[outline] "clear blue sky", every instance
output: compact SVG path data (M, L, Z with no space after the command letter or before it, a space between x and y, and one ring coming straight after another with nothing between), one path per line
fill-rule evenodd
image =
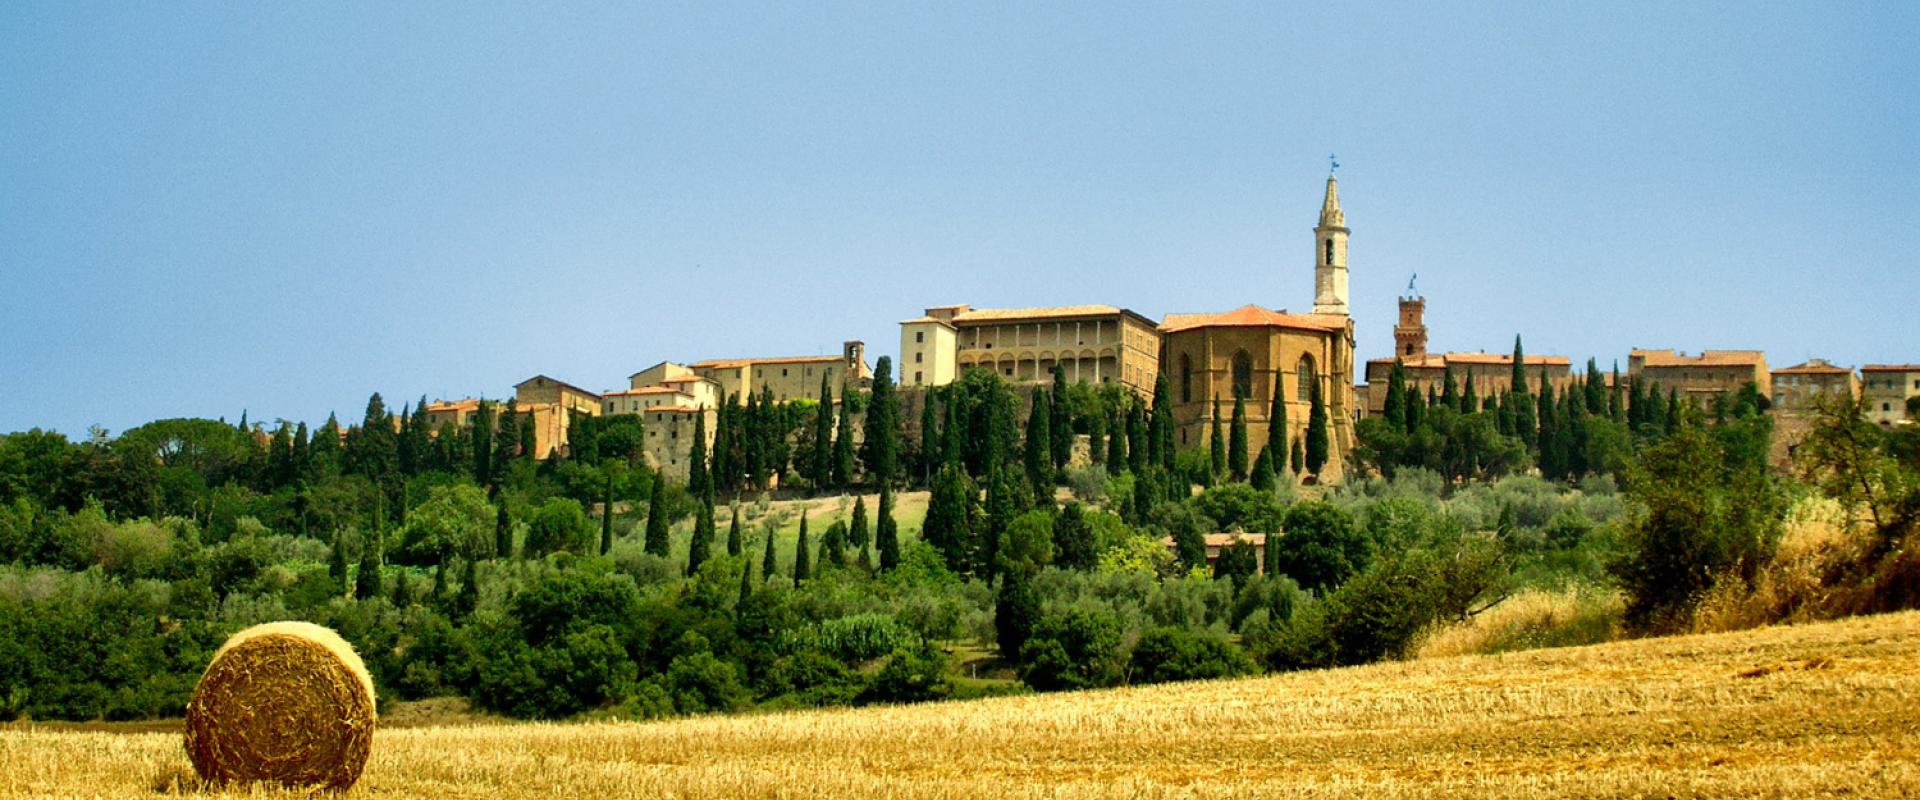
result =
M1436 349L1505 351L1522 332L1531 351L1623 361L1629 347L1762 348L1776 367L1823 355L1844 364L1920 359L1920 3L1663 3L1367 4L1337 11L1292 4L592 4L220 4L0 3L0 431L49 426L73 435L173 416L357 420L372 390L390 399L503 394L537 371L600 390L661 359L822 353L860 337L875 357L898 350L897 321L938 303L989 306L1112 303L1148 314L1311 305L1312 232L1330 152L1339 154L1361 357L1387 355L1396 295L1417 270Z

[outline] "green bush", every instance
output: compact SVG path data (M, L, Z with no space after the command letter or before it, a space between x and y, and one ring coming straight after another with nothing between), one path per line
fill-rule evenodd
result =
M1160 627L1143 633L1133 649L1129 661L1128 678L1130 683L1139 684L1230 677L1250 674L1256 671L1256 665L1246 653L1220 636L1184 628Z
M1020 651L1020 678L1039 692L1105 687L1117 684L1121 676L1121 627L1110 612L1070 608L1042 616Z

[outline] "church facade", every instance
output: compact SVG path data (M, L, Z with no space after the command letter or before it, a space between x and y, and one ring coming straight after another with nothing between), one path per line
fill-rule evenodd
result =
M1314 302L1311 313L1291 313L1250 304L1224 313L1168 314L1159 327L1162 339L1160 368L1167 377L1171 393L1176 445L1183 450L1208 444L1217 408L1222 432L1228 431L1235 398L1245 399L1250 465L1267 445L1276 392L1284 408L1287 446L1304 441L1316 392L1324 406L1328 427L1328 457L1317 478L1323 482L1337 480L1345 473L1347 456L1352 448L1356 400L1354 384L1354 328L1349 314L1347 251L1348 230L1339 202L1337 179L1330 174L1315 235Z

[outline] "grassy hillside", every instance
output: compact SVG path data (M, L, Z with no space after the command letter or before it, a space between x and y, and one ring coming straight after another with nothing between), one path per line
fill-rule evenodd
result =
M902 707L695 719L649 724L523 725L389 729L376 738L373 760L352 796L411 797L1013 797L1784 796L1845 793L1873 797L1920 794L1920 611L1821 624L1486 656L1444 658L1242 680ZM7 796L134 796L197 791L175 734L63 732L0 727L0 794Z

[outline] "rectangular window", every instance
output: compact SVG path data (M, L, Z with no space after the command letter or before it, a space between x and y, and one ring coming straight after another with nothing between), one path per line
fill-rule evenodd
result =
M922 363L923 359L923 353L917 352L913 355L915 356L914 360L916 364L918 363Z
M915 384L923 382L923 373L920 371L916 371L914 374L914 380Z
M915 343L924 343L924 332L915 332Z

